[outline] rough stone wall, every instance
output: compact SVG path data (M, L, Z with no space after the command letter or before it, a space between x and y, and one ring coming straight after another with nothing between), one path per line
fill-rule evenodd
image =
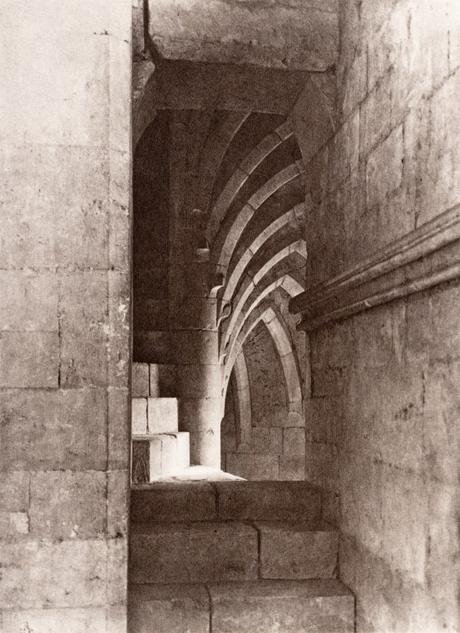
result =
M458 331L459 285L454 282L374 309L311 333L311 398L307 403L307 478L325 490L325 517L339 524L343 534L340 556L341 577L357 595L357 633L383 632L426 633L458 630L460 618L458 603L459 585L458 483L460 342ZM460 202L460 121L458 103L460 95L460 12L456 0L436 2L405 0L347 0L341 3L341 54L338 69L338 100L339 124L335 134L309 164L307 239L309 251L307 285L324 281Z
M244 346L245 359L247 364L251 401L250 440L239 443L237 436L237 417L235 395L236 384L232 378L227 392L225 414L222 424L222 442L223 460L222 467L231 473L250 480L303 480L305 475L305 431L303 427L293 427L289 420L285 378L280 360L272 339L265 325L260 323L249 336Z
M24 631L118 633L126 631L126 578L129 439L128 395L130 278L129 271L131 5L123 0L17 2L6 0L0 6L2 45L0 116L0 203L2 223L0 234L0 441L0 629L5 633Z

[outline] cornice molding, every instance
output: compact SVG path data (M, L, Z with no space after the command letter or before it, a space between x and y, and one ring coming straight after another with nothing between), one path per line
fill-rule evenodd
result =
M290 301L289 308L292 313L303 315L298 328L311 331L331 322L344 319L368 309L412 294L460 277L460 205L457 205L379 251L373 256L362 261L335 277L310 288Z

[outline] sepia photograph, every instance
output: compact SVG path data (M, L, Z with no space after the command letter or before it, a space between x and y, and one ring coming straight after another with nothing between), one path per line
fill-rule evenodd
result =
M460 0L0 0L0 633L460 633Z

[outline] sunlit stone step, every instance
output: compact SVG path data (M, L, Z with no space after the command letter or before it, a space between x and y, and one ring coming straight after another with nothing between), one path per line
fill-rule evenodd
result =
M174 433L162 433L151 435L138 435L132 437L132 483L143 483L150 482L156 479L172 475L177 472L181 472L190 465L190 437L188 432L178 432Z

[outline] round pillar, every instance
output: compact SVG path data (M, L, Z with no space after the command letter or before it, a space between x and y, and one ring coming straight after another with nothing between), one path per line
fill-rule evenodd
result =
M177 393L179 400L179 430L190 432L191 464L221 468L221 435L220 431L222 416L222 374L218 351L218 332L216 326L216 299L201 297L188 297L181 306L181 315L177 315L177 320L174 338L175 361L177 373Z

